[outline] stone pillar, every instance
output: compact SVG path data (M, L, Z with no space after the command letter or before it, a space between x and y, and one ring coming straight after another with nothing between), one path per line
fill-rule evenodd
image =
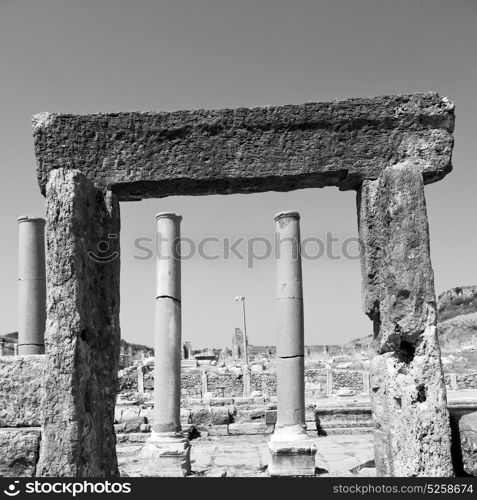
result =
M251 371L249 365L245 364L242 368L243 380L243 396L246 397L250 396L251 392Z
M205 396L208 392L208 391L207 372L204 370L201 375L201 384L202 398L205 398Z
M44 234L45 220L37 217L20 216L18 220L19 224L19 270L18 293L18 349L20 355L44 353L44 339L46 319L46 282L45 259L45 238Z
M0 340L0 357L6 356L5 355L5 343L3 339L1 342Z
M137 367L138 381L138 391L140 394L144 394L144 369L143 364L141 359L138 363Z
M304 332L302 279L300 245L299 213L295 212L281 212L275 216L277 253L276 278L277 322L277 393L278 399L275 431L269 442L270 459L268 469L270 476L291 476L314 475L316 447L306 432L305 413L304 362Z
M112 192L98 189L79 171L59 168L51 172L46 191L47 213L46 233L47 247L47 323L45 335L46 359L43 402L42 407L43 420L40 453L36 474L40 476L101 477L118 475L114 413L117 390L117 375L120 337L119 322L119 275L120 271L119 242L120 221L118 200Z
M148 472L154 476L182 476L190 474L190 444L181 432L180 413L181 381L181 283L180 242L180 224L182 217L172 213L160 213L156 215L158 239L159 244L156 249L156 308L155 331L154 404L154 419L153 432L143 449L143 458L149 458Z
M363 308L374 323L374 338L375 354L371 364L371 398L373 414L376 470L379 476L437 476L448 477L453 475L450 447L451 438L445 388L436 329L436 304L433 275L430 258L428 226L422 174L416 166L405 163L386 168L377 180L364 181L358 193L359 232L362 245Z

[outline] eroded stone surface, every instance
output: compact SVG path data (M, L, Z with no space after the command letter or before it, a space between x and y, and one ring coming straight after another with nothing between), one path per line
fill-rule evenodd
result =
M363 261L364 308L375 321L375 341L376 355L371 365L371 392L375 430L375 445L376 467L379 475L400 476L453 476L450 449L450 428L436 328L436 307L432 269L430 260L428 228L422 175L417 167L409 163L403 163L386 169L373 186L366 184L360 192L359 226L366 252Z
M463 416L459 421L460 440L463 466L465 472L473 476L477 476L477 411Z
M454 123L454 105L434 93L350 99L340 101L246 109L202 110L193 111L96 114L92 115L66 115L43 113L34 117L33 126L38 177L41 189L45 193L49 173L55 168L78 169L98 186L111 187L120 199L155 197L173 195L285 191L306 187L338 186L343 189L357 189L364 179L376 179L385 167L410 158L424 175L426 182L438 181L451 170L452 134Z
M41 427L41 412L43 369L46 355L26 355L13 357L0 357L0 427Z
M47 355L45 384L45 401L43 406L44 424L37 474L47 476L109 476L118 474L115 446L116 440L113 426L119 352L119 257L112 258L119 249L119 205L114 195L98 190L78 171L60 169L51 173L47 189L47 278L48 282L46 344ZM109 251L101 253L100 240L110 244ZM96 258L88 252L96 252Z
M31 477L35 476L36 464L38 460L41 433L39 429L0 429L0 477Z

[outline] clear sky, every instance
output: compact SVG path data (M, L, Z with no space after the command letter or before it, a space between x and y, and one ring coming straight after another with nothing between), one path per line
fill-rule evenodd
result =
M0 333L16 330L18 215L45 215L44 199L37 188L31 130L31 115L44 111L74 113L211 108L289 104L364 96L434 90L456 102L454 170L444 181L426 187L431 235L431 252L438 293L455 285L476 284L477 231L473 225L476 211L477 55L477 2L473 0L5 0L0 0L0 154L1 186ZM178 197L121 204L122 222L121 328L125 339L152 345L154 313L154 262L134 259L133 241L138 237L153 237L156 212L173 210L183 215L182 233L196 240L202 237L273 237L275 212L294 208L302 213L302 237L333 235L342 239L357 237L355 193L328 188L287 193L199 197ZM183 262L183 340L190 340L194 347L230 345L233 328L242 324L239 306L234 300L235 295L246 295L249 340L252 344L274 344L274 261L272 256L249 269L246 262L237 259L209 261L197 258ZM324 258L304 261L305 325L306 344L339 343L371 333L371 324L361 311L359 262L355 260Z

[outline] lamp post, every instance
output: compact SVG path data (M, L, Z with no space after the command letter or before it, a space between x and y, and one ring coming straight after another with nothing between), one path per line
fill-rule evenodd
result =
M235 297L235 301L240 301L242 306L243 322L243 335L244 349L244 353L245 365L248 366L248 357L247 340L246 325L245 304L245 296L239 296Z

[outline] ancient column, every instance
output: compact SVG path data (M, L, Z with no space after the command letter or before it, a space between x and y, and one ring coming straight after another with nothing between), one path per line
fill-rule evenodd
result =
M149 471L153 476L182 476L190 474L190 444L181 431L180 415L181 365L181 280L180 245L180 224L182 217L173 213L164 212L156 215L157 227L156 268L155 351L154 380L154 419L153 432L143 450L143 456L150 458Z
M299 213L291 211L278 213L275 217L276 227L277 262L276 267L277 346L277 394L278 398L276 427L269 443L270 459L268 469L270 476L281 476L314 475L316 447L306 432L305 413L304 362L304 330L302 278L300 244Z
M375 354L371 364L371 396L373 415L376 470L379 476L437 476L448 477L453 475L450 447L451 438L445 388L436 329L436 305L433 274L430 257L428 227L423 178L420 171L415 165L404 163L386 168L377 180L364 181L358 193L359 230L362 247L363 304L366 314L374 321L374 340Z
M45 220L37 217L20 216L18 220L19 224L19 270L18 293L18 349L19 355L44 353L44 338L46 319L46 282L45 259L45 239L44 234Z

